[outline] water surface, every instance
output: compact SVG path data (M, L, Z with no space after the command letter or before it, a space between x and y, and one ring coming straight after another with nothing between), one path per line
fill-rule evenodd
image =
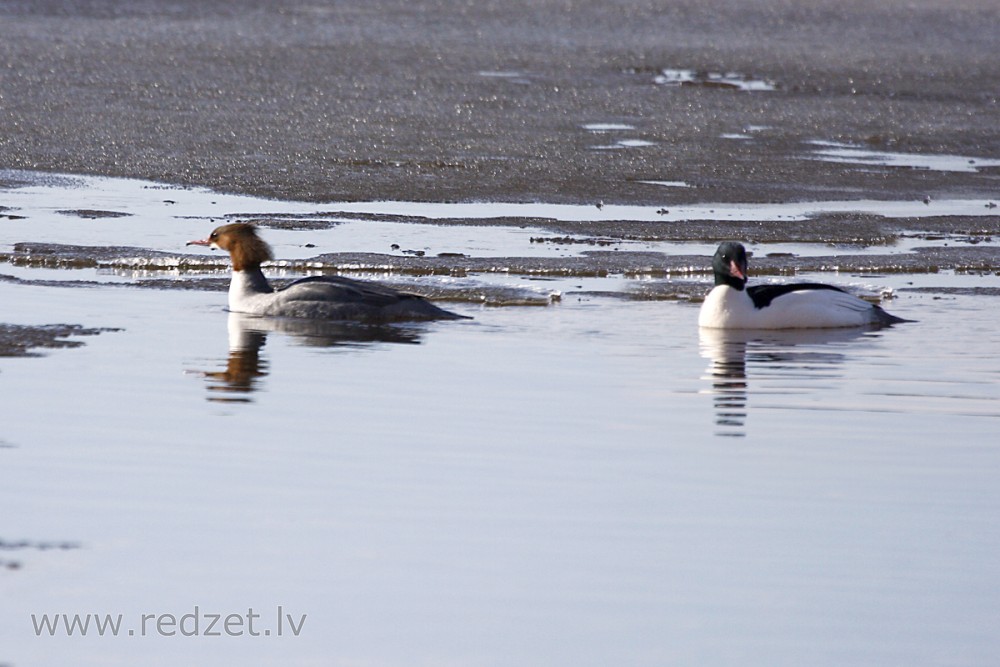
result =
M463 302L446 305L475 319L377 329L308 326L229 315L221 290L136 288L128 277L78 282L79 271L2 265L0 295L8 325L66 323L115 329L38 358L0 359L5 416L0 432L0 539L23 546L1 552L3 660L15 665L247 662L272 664L689 665L989 664L1000 648L995 630L1000 611L999 449L994 445L1000 411L996 275L824 273L811 278L896 295L884 307L916 322L878 331L734 335L698 331L696 302L622 297L669 280L567 277L557 282L561 298L545 307L492 308ZM304 623L298 636L165 637L139 633L141 615L261 613L258 629L274 630L277 606ZM127 245L162 250L206 227L202 211L192 221L150 215L142 205L131 218L64 218L50 228L62 238L131 225ZM120 614L133 636L35 637L31 614ZM93 207L127 210L126 202L108 201ZM523 275L492 278L516 286ZM452 239L471 233L457 224Z

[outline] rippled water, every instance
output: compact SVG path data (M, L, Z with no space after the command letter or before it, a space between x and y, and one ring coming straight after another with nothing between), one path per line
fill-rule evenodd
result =
M229 315L222 291L135 288L128 279L74 283L82 272L0 265L0 296L7 324L71 323L110 330L39 358L0 358L4 419L0 431L0 629L0 660L16 665L246 662L276 664L693 665L990 664L998 652L1000 450L995 443L1000 414L1000 337L995 314L1000 277L968 274L805 276L843 284L872 283L897 293L885 308L914 322L883 330L725 335L697 330L697 302L622 299L624 276L557 280L562 299L546 307L447 306L475 319L387 328L319 327ZM94 221L66 215L37 230L93 243L107 229L121 230L128 245L167 250L208 222L139 215ZM256 636L162 636L141 616L188 615L197 606L200 614L259 614ZM30 614L123 614L121 637L35 637ZM299 635L275 636L277 606L297 623L306 615ZM458 226L440 231L444 238L472 238L479 230ZM3 242L35 230L15 219ZM286 231L279 248L290 251L296 231Z

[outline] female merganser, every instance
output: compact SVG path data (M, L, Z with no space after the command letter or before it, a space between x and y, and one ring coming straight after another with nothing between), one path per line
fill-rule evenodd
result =
M715 286L705 299L699 314L699 326L708 328L743 329L840 328L844 327L881 326L907 321L889 314L880 307L850 294L835 286L815 283L802 283L765 285L746 287L748 262L745 247L738 242L725 242L720 245L713 258Z
M419 296L401 292L375 284L334 276L317 276L300 279L276 291L270 285L261 270L261 263L273 259L270 246L258 236L254 226L244 223L234 223L215 228L207 239L191 241L187 244L219 248L230 253L233 271L228 296L229 311L261 316L360 321L375 323L411 320L459 319L464 317L442 309Z

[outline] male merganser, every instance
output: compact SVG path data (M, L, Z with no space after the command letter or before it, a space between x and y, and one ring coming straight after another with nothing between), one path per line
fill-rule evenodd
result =
M442 309L419 296L401 292L379 285L336 276L317 276L300 279L276 291L270 285L261 270L261 263L274 258L270 246L258 236L254 226L244 223L235 223L217 227L206 239L192 241L187 244L218 248L230 253L233 271L228 296L229 311L261 316L360 321L376 323L411 320L459 319L465 317Z
M713 258L715 286L705 299L699 314L699 327L728 329L779 329L881 326L908 321L889 314L881 308L831 285L812 283L775 284L746 287L748 262L745 247L738 242L725 242L720 245Z

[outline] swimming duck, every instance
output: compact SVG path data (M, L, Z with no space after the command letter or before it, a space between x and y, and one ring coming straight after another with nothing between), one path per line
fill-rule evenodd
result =
M713 259L715 286L705 299L699 314L699 327L726 329L779 329L881 326L908 321L889 314L878 306L848 293L835 286L817 283L772 284L747 287L748 265L746 250L742 244L735 242L724 242L718 248Z
M229 253L232 261L232 276L228 296L229 311L260 316L286 317L379 323L411 320L459 319L464 317L439 308L422 297L375 284L337 276L317 276L300 279L276 291L272 288L261 270L261 264L274 258L270 246L259 237L254 226L246 223L235 223L216 227L206 239L191 241L187 244L223 249Z

